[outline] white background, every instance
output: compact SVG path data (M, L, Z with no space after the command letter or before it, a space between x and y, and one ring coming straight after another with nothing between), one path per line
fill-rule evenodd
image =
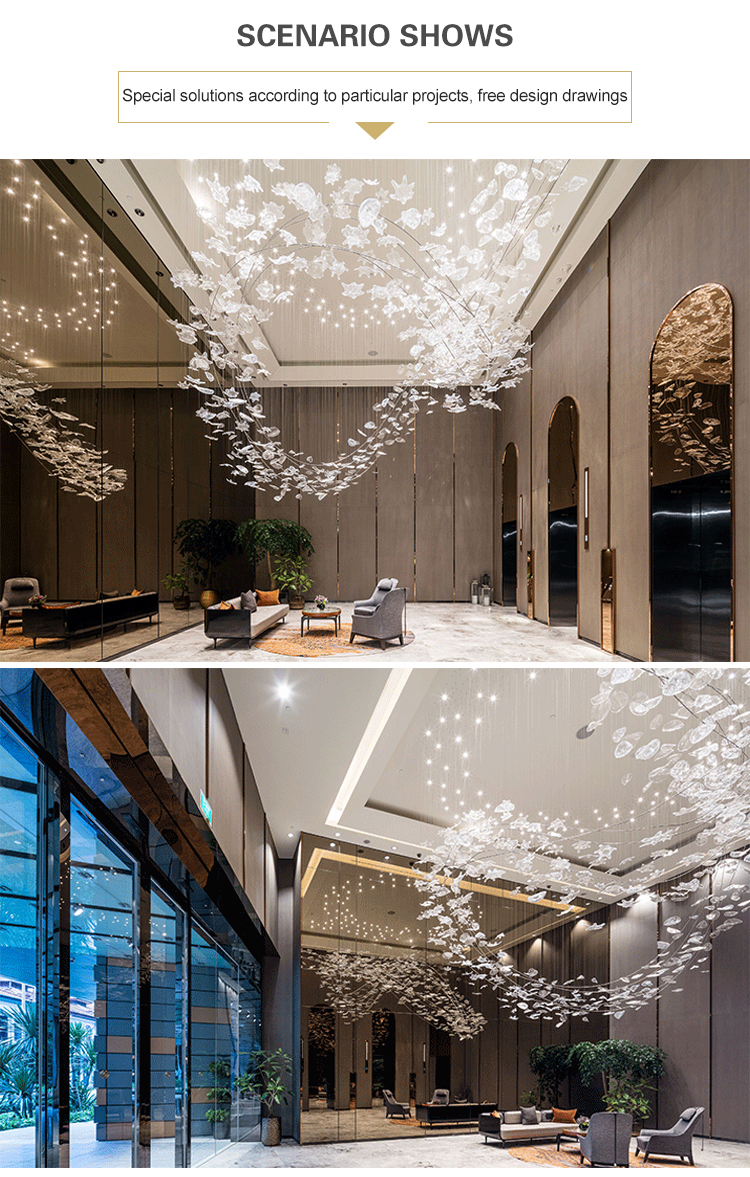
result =
M0 80L4 156L246 157L269 156L430 158L443 156L732 157L745 155L748 68L742 6L720 0L710 5L634 0L624 6L601 0L469 3L312 4L280 0L265 5L254 0L149 0L142 4L114 5L102 0L42 0L34 4L8 0L2 14L3 65ZM326 126L118 125L118 70L342 70L390 69L633 70L633 124L573 124L428 126L427 115L405 110L383 136L374 142L344 113ZM240 48L236 39L240 23L299 23L385 23L391 27L391 44L383 49ZM510 48L405 48L398 46L398 29L405 23L509 23L515 42ZM379 122L384 116L374 107L368 117Z

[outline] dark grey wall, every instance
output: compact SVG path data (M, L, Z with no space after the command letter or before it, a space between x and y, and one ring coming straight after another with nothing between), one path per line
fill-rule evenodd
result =
M195 416L199 395L182 389L107 389L66 390L66 409L97 427L96 445L107 451L105 461L127 472L126 487L96 505L92 500L62 491L58 484L4 424L0 424L0 503L0 553L2 578L26 573L38 577L43 592L52 600L93 599L101 591L159 590L162 599L172 599L160 583L179 561L173 553L172 537L176 526L184 517L232 518L238 522L254 515L254 494L249 488L231 485L226 481L224 441L208 441L203 423ZM253 574L241 557L234 557L221 567L216 588L236 590L239 583L248 588Z
M725 284L734 300L735 326L734 381L735 478L734 483L735 557L735 659L746 660L750 655L750 354L743 344L750 322L750 163L746 160L666 160L650 164L534 330L531 378L503 395L495 442L495 531L499 534L500 461L508 441L519 448L519 494L533 489L533 526L524 528L524 548L536 551L536 618L547 621L547 431L552 410L563 394L573 396L580 408L580 470L591 468L590 550L584 551L579 519L579 625L581 636L600 643L599 574L600 552L608 543L616 549L616 649L639 660L649 658L649 477L648 400L650 351L663 319L684 293L705 282ZM495 586L500 584L500 550L496 543ZM519 605L525 612L525 576L520 578Z
M283 1049L292 1059L291 1092L298 1092L300 1087L300 870L299 853L292 859L276 860L278 885L278 914L277 941L280 957L267 956L264 961L262 980L262 1003L263 1013L262 1030L263 1048L268 1050ZM300 1140L300 1100L294 1097L281 1110L283 1135Z
M316 551L310 563L314 594L320 591L332 599L349 600L369 595L378 577L395 576L408 588L410 600L468 600L470 580L493 568L492 480L494 412L477 408L458 415L423 410L417 415L415 433L407 434L403 444L394 445L360 481L337 498L330 496L320 503L313 495L276 504L269 492L257 492L257 516L281 515L298 520L311 531ZM272 390L263 395L267 422L281 429L280 443L289 448L300 448L322 460L332 460L373 414L371 406L383 395L379 388L297 389Z
M670 1126L687 1106L705 1106L706 1114L701 1130L717 1138L749 1142L750 1134L750 916L744 912L740 923L716 938L706 970L689 969L674 987L663 987L658 1001L641 1009L629 1011L609 1028L611 1035L662 1047L666 1053L666 1073L660 1083L653 1121L661 1126ZM656 945L664 919L673 914L685 915L685 905L656 904L644 898L628 910L613 909L611 927L611 977L616 978L642 965L657 954ZM692 898L699 899L711 891L720 896L727 882L726 870L719 867ZM731 876L749 884L750 871L741 867Z

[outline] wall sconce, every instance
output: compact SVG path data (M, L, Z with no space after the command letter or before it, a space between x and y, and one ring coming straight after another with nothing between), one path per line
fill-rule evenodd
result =
M584 539L584 549L589 550L589 468L585 467L583 474L583 511L584 517L583 521Z
M365 1045L365 1058L364 1069L365 1073L368 1073L369 1067L369 1040L366 1040Z
M523 495L519 495L518 516L518 527L519 549L523 549Z
M423 1042L423 1049L422 1053L423 1057L423 1074L427 1073L426 1072L426 1043Z

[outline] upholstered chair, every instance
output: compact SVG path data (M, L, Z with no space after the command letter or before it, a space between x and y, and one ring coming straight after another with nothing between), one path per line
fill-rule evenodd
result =
M352 618L350 644L356 635L372 638L380 641L381 648L385 650L387 641L398 638L403 647L404 628L404 612L407 595L407 588L396 588L397 581L390 579L382 579L369 601L355 601Z
M644 1130L639 1134L636 1144L636 1156L643 1150L645 1163L650 1155L675 1156L688 1160L690 1164L694 1164L692 1153L692 1138L700 1119L704 1112L704 1107L692 1107L685 1110L674 1125L669 1130Z
M390 1090L384 1089L382 1090L385 1106L386 1118L397 1116L404 1118L408 1117L411 1118L411 1113L410 1108L398 1102Z
M15 577L6 580L4 586L2 600L0 600L0 611L2 634L5 634L11 611L29 607L28 603L30 598L40 593L39 580L31 577Z
M629 1150L632 1128L632 1115L628 1113L615 1113L601 1112L591 1115L587 1135L581 1138L579 1144L582 1164L585 1157L592 1166L600 1165L610 1167L629 1167Z

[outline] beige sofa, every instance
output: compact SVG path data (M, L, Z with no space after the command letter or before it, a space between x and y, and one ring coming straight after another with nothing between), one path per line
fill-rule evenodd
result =
M262 633L271 627L284 621L289 611L289 606L286 602L275 605L261 606L251 609L241 607L242 598L238 596L228 601L235 608L222 610L219 604L209 607L205 612L204 630L207 636L213 639L215 649L218 638L228 639L247 638L250 645Z
M489 1138L495 1138L507 1143L540 1139L556 1139L561 1132L575 1131L578 1125L570 1123L560 1123L542 1119L542 1114L538 1109L536 1113L537 1120L535 1124L522 1124L522 1114L520 1110L500 1112L497 1116L487 1113L481 1113L479 1123L479 1133L484 1135L486 1143Z

